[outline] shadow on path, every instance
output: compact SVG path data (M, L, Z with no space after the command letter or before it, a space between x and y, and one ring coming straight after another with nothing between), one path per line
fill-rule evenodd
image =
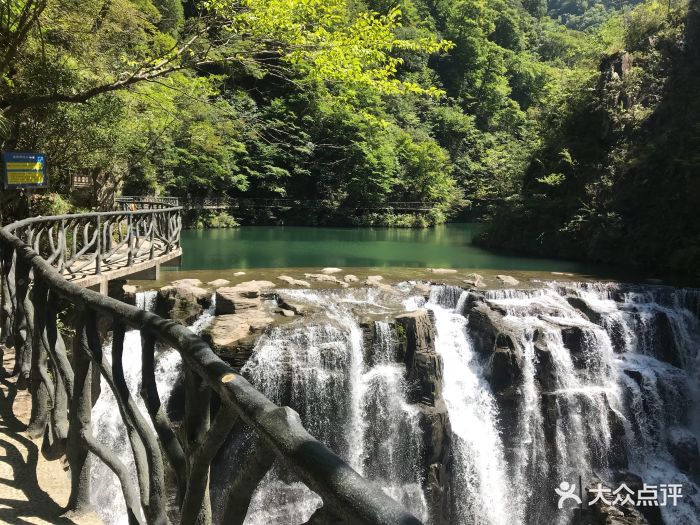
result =
M92 525L101 523L93 514L74 518L63 516L64 510L62 504L67 501L70 490L70 480L59 461L49 462L42 457L40 451L40 441L35 442L25 435L31 402L28 392L17 390L14 379L2 373L11 368L6 365L14 356L12 350L5 349L3 369L0 373L0 524L21 524Z

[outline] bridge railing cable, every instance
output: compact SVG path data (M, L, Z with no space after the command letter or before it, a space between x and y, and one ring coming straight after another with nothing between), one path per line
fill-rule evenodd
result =
M210 524L212 519L209 490L210 464L234 427L252 432L252 446L242 451L238 470L230 473L228 498L223 515L223 524L243 524L254 491L274 464L282 465L323 500L307 523L392 524L417 524L421 522L383 492L377 484L360 476L339 457L306 431L295 411L274 404L214 354L205 341L184 326L71 283L60 272L61 250L66 251L67 230L61 227L62 237L54 237L49 256L37 249L37 227L47 232L56 225L76 220L68 216L29 219L0 229L0 267L1 271L0 340L15 349L18 384L29 388L32 399L32 412L27 433L33 438L43 437L42 449L47 457L57 458L65 454L70 467L71 493L67 510L80 514L90 506L90 463L96 458L106 464L119 478L130 524ZM92 427L92 408L100 391L94 387L101 376L114 395L134 459L137 481L134 486L127 465L95 436ZM155 356L159 345L175 349L182 358L185 390L184 414L181 426L174 426L163 406L156 381ZM127 329L138 330L141 338L141 396L149 416L142 415L124 377L124 342ZM67 303L72 307L74 332L70 351L59 328L59 305ZM100 328L107 320L112 324L112 354L111 361L103 354ZM148 217L151 225L159 210L143 210L129 214L130 228L134 228L139 216ZM98 215L97 239L103 239L105 217L121 217L124 213Z

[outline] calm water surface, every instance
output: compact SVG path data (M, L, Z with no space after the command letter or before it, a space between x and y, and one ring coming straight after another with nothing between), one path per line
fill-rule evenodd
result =
M449 224L427 229L379 228L327 228L272 226L247 226L234 229L188 230L182 233L183 258L179 270L195 270L316 267L378 267L445 268L487 268L491 269L574 272L588 272L592 270L591 265L566 261L504 255L488 251L471 245L471 240L480 230L480 224Z

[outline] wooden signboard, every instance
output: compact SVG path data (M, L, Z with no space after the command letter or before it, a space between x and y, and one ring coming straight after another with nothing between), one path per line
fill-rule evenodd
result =
M44 153L6 151L2 153L2 165L4 184L5 189L36 188L47 187L46 165Z
M91 177L87 175L77 174L72 174L72 178L71 182L73 188L88 188L93 186L93 181Z

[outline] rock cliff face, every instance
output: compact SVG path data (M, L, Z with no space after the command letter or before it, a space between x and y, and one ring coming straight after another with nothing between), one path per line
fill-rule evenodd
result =
M415 311L399 315L395 319L396 338L398 343L397 357L405 363L407 378L410 386L409 400L417 405L420 415L419 424L423 438L424 470L426 474L424 489L431 515L436 523L447 523L449 518L450 498L450 469L451 455L450 442L451 428L446 406L442 396L442 361L435 348L436 332L430 310L420 309Z

